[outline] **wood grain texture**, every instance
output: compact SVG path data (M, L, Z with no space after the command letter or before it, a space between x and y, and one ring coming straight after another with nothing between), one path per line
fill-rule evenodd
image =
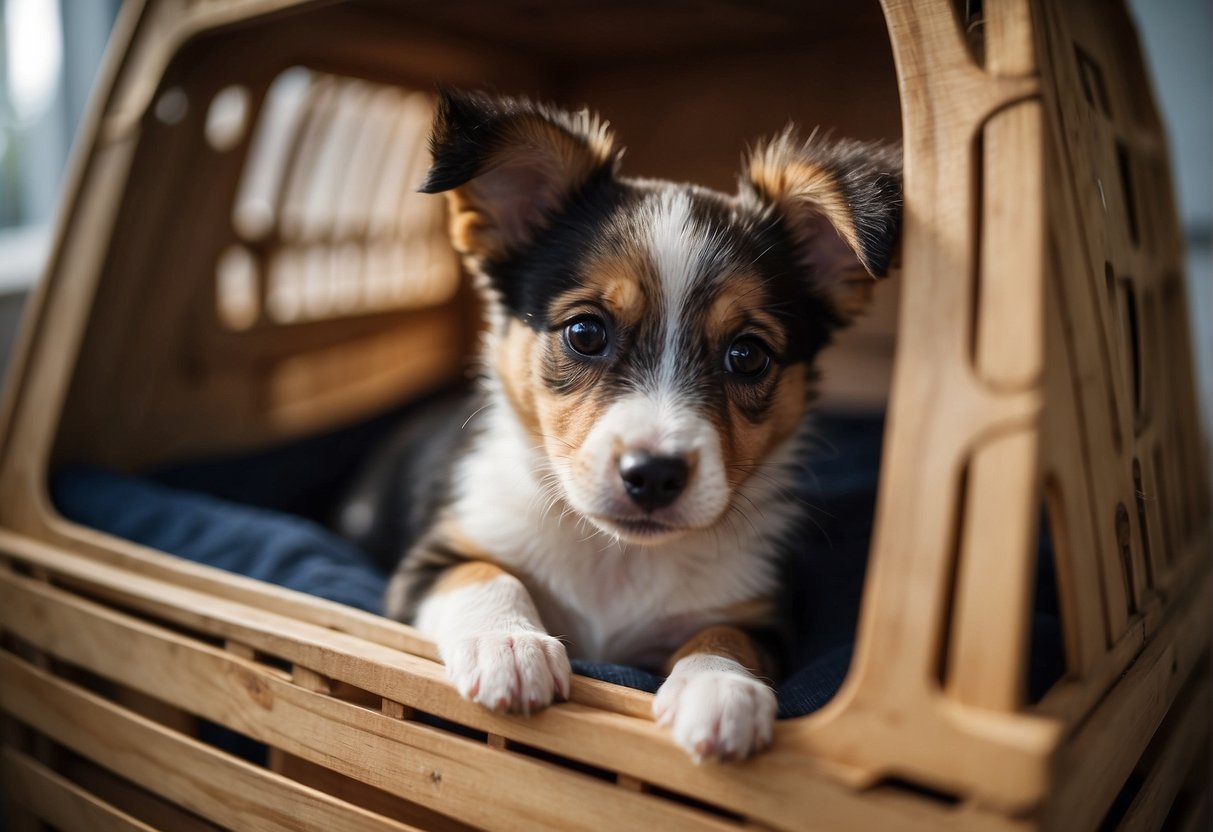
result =
M383 819L175 733L8 655L0 655L0 707L60 744L222 826L254 830L296 830L300 825L338 830L405 830L409 828Z
M74 756L59 767L66 777L114 807L158 830L173 830L177 832L220 832L220 827L116 775L112 771L82 757Z
M0 576L0 621L7 630L61 658L95 672L122 666L122 683L279 748L409 800L420 802L476 825L506 823L512 805L532 823L564 828L598 823L594 808L606 799L641 823L718 825L715 820L646 795L624 792L529 760L317 694L291 683L279 672L21 576ZM320 668L328 677L354 679L363 689L390 688L398 697L422 710L475 728L628 774L644 781L761 818L778 827L794 829L809 807L827 828L844 829L857 815L874 825L902 822L927 829L945 821L924 805L911 815L881 799L857 800L849 787L824 778L820 767L791 747L779 748L741 767L694 766L654 723L564 703L529 719L498 715L463 700L445 683L440 666L337 634L197 594L127 575L121 606L142 608L192 630L238 632L240 642ZM470 772L491 765L500 781L491 806L471 795L485 795ZM529 806L526 789L538 788L565 795L557 806ZM81 559L91 590L104 585L104 567ZM409 767L399 768L400 742L408 749ZM957 825L975 821L973 815L949 815ZM174 675L158 672L163 666L174 666Z
M18 802L43 821L60 830L95 830L99 832L151 832L154 828L111 806L37 761L10 748L4 748L3 753L3 779L6 796L10 799Z

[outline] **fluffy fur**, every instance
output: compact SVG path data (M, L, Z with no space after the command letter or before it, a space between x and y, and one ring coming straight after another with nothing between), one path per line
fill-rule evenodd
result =
M398 562L387 600L390 614L434 636L452 681L463 695L492 708L527 712L569 695L569 655L663 669L671 675L655 699L655 713L694 758L743 758L770 743L776 700L766 681L779 671L777 604L781 555L801 510L790 488L805 451L817 353L858 308L894 255L900 214L900 155L896 148L798 139L791 129L758 147L748 156L736 195L686 185L621 177L620 152L604 122L588 113L568 113L523 101L447 92L441 98L432 138L433 166L422 190L448 195L452 238L487 302L482 385L469 396L444 403L412 425L357 490L346 511L350 536Z

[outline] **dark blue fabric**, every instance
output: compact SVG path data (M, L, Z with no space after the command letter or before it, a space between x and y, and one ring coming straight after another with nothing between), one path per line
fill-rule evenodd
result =
M52 497L59 510L69 519L161 551L376 613L380 612L385 580L364 553L313 522L282 513L225 502L209 496L177 490L140 478L94 468L72 467L61 471L52 478Z
M77 522L175 555L380 614L386 577L366 554L317 524L354 466L399 415L243 458L204 461L154 473L154 480L78 466L61 470L52 478L52 496L61 513ZM809 507L797 552L784 579L796 590L787 613L795 633L789 674L778 688L780 718L800 716L818 709L836 693L849 668L873 518L883 421L871 418L820 417L819 445L798 485L798 494ZM1029 681L1030 695L1035 700L1060 676L1064 666L1047 529L1042 534L1042 554ZM575 661L577 673L651 692L661 684L661 677L638 668L599 662Z

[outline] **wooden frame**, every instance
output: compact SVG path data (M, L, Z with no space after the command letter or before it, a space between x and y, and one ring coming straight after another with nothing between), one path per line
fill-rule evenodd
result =
M239 72L255 104L276 73L296 62L405 85L427 74L472 84L489 72L503 85L610 102L645 137L665 129L629 100L629 71L643 76L661 57L666 96L706 81L658 49L664 17L652 15L622 69L594 32L636 32L642 12L584 8L582 29L539 20L531 54L512 48L511 7L467 25L421 5L250 0L180 4L146 0L125 6L71 173L50 267L29 313L0 416L0 710L6 717L3 760L16 826L40 818L63 828L600 828L603 822L633 828L1085 829L1100 825L1119 794L1128 805L1120 828L1152 828L1201 818L1200 759L1208 752L1209 494L1192 381L1178 235L1163 136L1129 18L1119 4L987 0L982 20L969 20L948 0L882 3L898 83L873 101L899 99L906 164L902 285L877 520L854 663L842 692L819 713L778 724L773 750L740 766L694 766L650 720L648 695L578 677L571 701L529 719L496 715L463 701L445 683L431 644L406 626L176 559L66 522L51 506L45 485L52 464L82 460L136 468L188 453L246 448L352 418L330 395L290 400L301 418L281 421L263 404L273 362L304 355L352 362L382 336L441 346L415 373L388 377L356 403L360 412L457 374L473 329L465 294L437 307L256 333L221 332L205 299L214 256L232 237L228 227L155 235L156 223L187 198L197 217L227 215L243 157L214 158L205 184L179 172L200 150L201 113L166 126L156 105L173 88L204 102ZM826 66L797 43L795 26L825 15L847 39L872 37L821 7L789 12L790 35L744 4L717 3L724 20L686 33L687 66L709 49L731 68L737 102L773 70L764 43L793 67ZM1024 696L1037 532L1043 503L1056 555L1068 674L1037 704ZM269 766L260 768L200 741L199 719L224 726L270 747ZM719 176L712 162L689 155L687 175ZM851 351L888 342L878 329L860 334ZM875 84L884 70L877 56L854 82ZM639 166L669 161L640 141ZM722 134L763 116L739 113ZM315 369L320 393L338 383ZM157 342L189 346L155 355ZM175 280L154 280L172 262Z

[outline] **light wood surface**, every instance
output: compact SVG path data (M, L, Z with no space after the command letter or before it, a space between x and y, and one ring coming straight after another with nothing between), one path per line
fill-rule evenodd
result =
M170 731L105 701L101 698L8 656L0 656L0 700L5 710L57 742L162 795L185 808L226 827L265 830L293 830L302 827L341 830L406 830L410 828L381 818Z

